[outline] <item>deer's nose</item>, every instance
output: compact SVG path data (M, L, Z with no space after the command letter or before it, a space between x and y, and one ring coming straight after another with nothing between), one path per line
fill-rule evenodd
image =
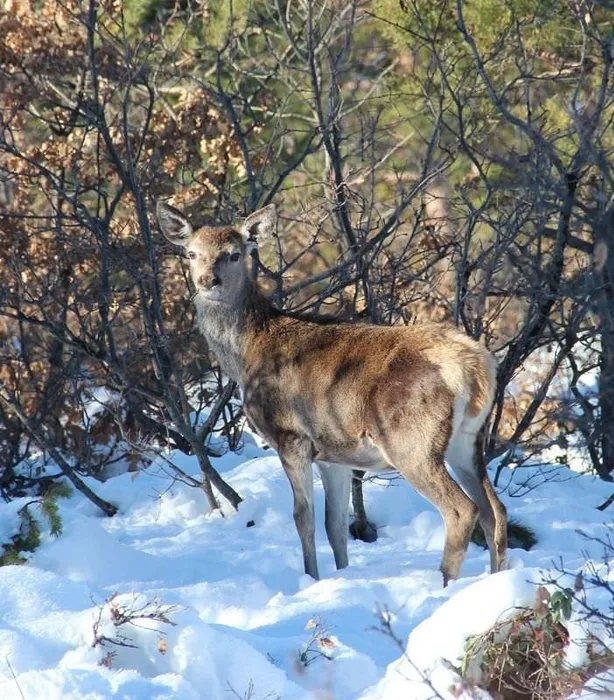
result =
M204 288L209 289L219 285L221 285L221 279L216 275L201 275L198 280L199 285Z

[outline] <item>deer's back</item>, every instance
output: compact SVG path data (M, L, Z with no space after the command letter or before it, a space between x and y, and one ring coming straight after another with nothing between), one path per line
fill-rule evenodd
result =
M449 414L456 399L465 396L470 414L477 415L491 401L494 377L494 366L489 352L456 329L440 324L398 327L340 324L320 324L282 317L274 320L266 329L246 336L246 368L244 380L244 402L246 413L257 429L275 445L284 433L307 435L324 458L337 461L352 457L354 462L372 461L376 456L369 453L367 437L384 421L402 420L409 407L419 419L420 411L432 409L435 401L445 416Z

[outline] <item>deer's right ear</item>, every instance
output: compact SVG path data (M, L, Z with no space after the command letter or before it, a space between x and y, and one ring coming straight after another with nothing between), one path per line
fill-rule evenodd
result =
M243 222L241 228L241 232L248 248L257 248L258 243L275 233L275 229L277 221L277 214L275 204L269 204L269 205L249 215Z
M160 228L165 238L176 245L185 246L194 230L184 215L177 209L163 202L158 201L156 207L156 213Z

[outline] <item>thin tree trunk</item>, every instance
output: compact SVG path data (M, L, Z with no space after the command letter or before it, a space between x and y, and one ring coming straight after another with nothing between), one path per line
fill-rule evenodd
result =
M209 504L212 509L219 509L219 504L211 488L212 484L224 498L228 500L236 511L242 500L240 496L220 475L211 464L206 449L202 443L193 443L194 451L198 459L203 477L203 489L207 497Z
M603 258L596 261L596 274L601 277L600 281L602 290L599 308L601 343L599 390L601 449L601 462L595 466L601 479L611 481L614 468L614 205L605 214L596 236L596 245L602 248L600 252Z

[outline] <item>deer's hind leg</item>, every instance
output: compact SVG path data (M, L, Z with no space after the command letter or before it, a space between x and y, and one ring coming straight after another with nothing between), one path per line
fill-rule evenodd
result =
M477 518L478 509L447 471L443 458L452 434L455 403L455 396L443 380L439 367L410 354L392 359L385 382L381 383L373 394L368 411L368 434L387 461L407 478L412 485L440 511L445 525L445 543L441 566L444 584L457 577ZM411 367L411 381L408 381L408 367Z
M440 512L445 524L445 543L440 567L445 587L451 579L457 578L477 519L478 509L476 505L449 475L442 458L438 458L425 456L420 464L406 455L396 455L396 467L406 477L419 493L431 502Z
M380 444L385 457L416 489L419 493L432 503L440 512L445 524L445 544L440 567L443 577L444 586L452 579L457 578L478 514L478 507L464 492L449 474L446 468L443 457L449 431L445 424L428 427L424 423L416 425L413 420L409 429L401 436L398 431L389 431Z
M446 458L462 486L479 508L479 521L484 533L490 553L491 572L496 573L504 568L507 548L507 516L505 507L498 497L489 479L485 465L482 442L476 430L475 421L468 419L463 421L453 436L446 453Z

